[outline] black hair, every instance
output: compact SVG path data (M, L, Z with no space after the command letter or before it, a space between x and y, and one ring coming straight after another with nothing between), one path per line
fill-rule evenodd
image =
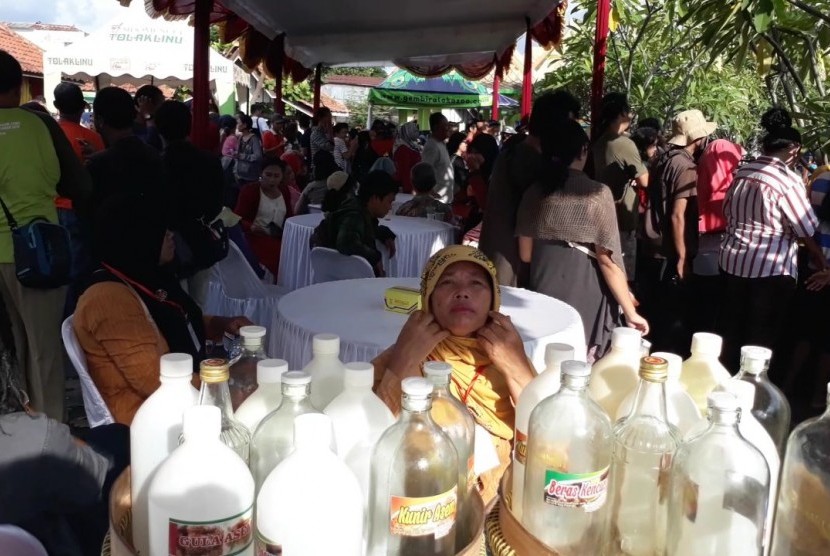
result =
M280 159L272 158L265 158L262 163L260 173L267 168L272 166L276 166L280 168L284 175L287 170L287 163ZM285 179L283 176L283 180Z
M344 122L343 122L336 124L333 128L333 133L336 134L345 129L348 130L349 128L349 124Z
M164 95L160 88L154 85L148 85L150 84L141 86L138 90L136 90L134 98L137 106L138 100L141 97L147 97L153 102L159 102L164 100Z
M21 65L12 55L4 50L0 50L0 94L4 94L22 87L23 79L23 74Z
M314 113L314 121L319 124L319 121L324 118L331 116L331 110L327 107L319 107Z
M355 139L361 131L358 128L354 127L349 130L349 138L351 139Z
M381 170L377 170L368 173L366 177L362 180L357 196L362 205L366 206L372 197L376 197L383 198L398 191L398 185L392 177L387 173Z
M159 134L168 142L181 141L186 139L190 134L192 122L192 118L190 110L183 102L168 100L162 103L157 110L154 117Z
M499 151L498 143L492 135L486 134L478 134L472 140L468 146L468 152L472 150L482 155L485 160L480 170L485 179L489 182L491 172Z
M641 125L631 134L631 138L637 147L643 160L647 160L646 149L652 146L658 146L661 138L658 129L648 126L645 127Z
M782 108L775 107L770 109L762 115L761 125L767 132L762 141L762 145L764 153L772 153L793 148L794 146L802 144L802 138L800 133L796 129L792 127L792 119L788 111Z
M561 123L557 133L543 137L541 143L543 159L546 161L540 179L550 193L561 189L567 178L570 164L580 156L584 148L589 142L589 137L581 125L572 119Z
M431 164L424 162L419 162L412 167L411 172L411 180L414 190L419 193L426 193L432 191L437 184L437 180L434 168Z
M246 126L249 130L254 131L254 126L253 119L249 116L245 114L240 114L238 117L239 122Z
M299 133L298 124L294 121L289 121L286 125L283 132L285 138L288 143L293 143L297 140Z
M320 150L313 156L314 176L315 181L325 180L333 173L340 169L336 163L333 154L328 151Z
M358 146L360 148L364 148L364 149L369 147L371 143L371 136L369 131L361 131L357 134Z
M615 119L621 115L631 113L631 108L627 97L624 93L612 92L607 94L602 98L600 112L598 127L599 134L604 133Z
M442 122L447 120L443 114L439 112L436 112L429 115L429 126L431 131L435 131Z
M659 119L652 117L648 117L650 118L645 118L639 121L638 129L649 128L657 131L658 133L662 131L662 125Z
M575 96L566 90L560 89L544 94L537 98L533 105L528 125L529 133L537 137L541 137L550 133L557 129L560 123L573 117L578 118L581 110L581 104Z
M227 115L222 115L219 119L219 127L227 133L232 133L236 130L237 124L237 120L233 116Z
M452 157L458 150L462 142L466 139L466 135L460 132L456 132L449 136L447 143L447 150Z
M296 116L299 125L304 128L308 128L311 123L311 119L307 114L301 113L297 113Z
M353 191L358 183L352 175L349 175L345 183L339 190L333 189L327 189L323 200L321 204L321 210L325 213L334 212Z
M104 124L114 129L121 130L128 129L133 126L137 112L132 98L127 91L117 87L109 86L98 91L94 100L93 105L94 114L103 121Z

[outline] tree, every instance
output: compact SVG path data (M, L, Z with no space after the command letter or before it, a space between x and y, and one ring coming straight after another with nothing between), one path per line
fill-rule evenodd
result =
M387 77L387 73L382 67L372 66L368 66L366 67L324 67L322 74L324 77L330 75L358 76L373 77L379 77L383 78Z

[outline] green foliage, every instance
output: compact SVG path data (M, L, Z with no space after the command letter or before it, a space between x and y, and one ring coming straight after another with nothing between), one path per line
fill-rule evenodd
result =
M351 126L365 128L367 123L368 113L368 101L347 101L346 104L349 110L349 122ZM373 119L378 119L391 120L395 112L395 108L384 106L374 106L372 110L372 115Z
M322 72L323 77L330 75L356 76L373 77L379 77L383 78L387 77L386 71L381 67L374 66L368 67L325 67Z
M221 41L219 34L219 28L215 25L210 25L210 46L217 50L218 52L223 53L227 50L231 43L225 43Z

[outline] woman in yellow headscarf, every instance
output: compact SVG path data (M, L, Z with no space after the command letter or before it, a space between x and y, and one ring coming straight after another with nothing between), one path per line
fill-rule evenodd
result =
M401 400L401 379L413 376L422 376L421 366L426 361L445 361L453 366L450 392L465 404L479 425L488 430L501 465L479 476L482 497L487 505L494 497L501 477L510 460L514 426L514 407L523 388L537 374L525 353L523 342L508 316L499 313L500 296L495 267L481 251L468 246L450 246L435 254L428 262L423 272L421 283L422 309L413 313L403 327L396 343L375 359L375 391L395 413L399 413Z

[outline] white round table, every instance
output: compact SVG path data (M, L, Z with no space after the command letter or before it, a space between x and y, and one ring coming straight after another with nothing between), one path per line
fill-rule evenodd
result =
M447 223L429 219L398 216L392 216L380 219L380 224L389 227L396 235L396 256L388 259L385 248L380 249L384 256L383 264L388 277L419 277L429 257L441 249L455 242L455 229ZM316 213L291 217L285 222L277 284L290 290L302 288L311 284L310 248L309 243L312 234L317 225L323 220L323 214Z
M276 328L277 352L269 355L287 360L291 369L302 369L312 358L312 337L318 333L333 333L341 338L340 358L344 362L370 361L395 342L408 316L384 310L384 292L391 286L401 286L419 289L420 279L406 278L377 278L322 283L297 290L284 296L279 302ZM570 343L575 349L576 358L585 361L586 345L581 318L576 310L562 301L541 294L518 288L502 287L502 312L509 315L524 341L526 352L539 372L544 369L544 356L546 345L553 342Z

